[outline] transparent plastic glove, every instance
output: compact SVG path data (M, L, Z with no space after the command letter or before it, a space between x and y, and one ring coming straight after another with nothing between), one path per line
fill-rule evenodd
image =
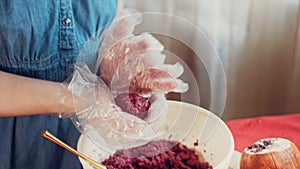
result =
M138 35L134 35L133 33L135 26L142 22L142 14L135 10L129 9L125 9L119 14L108 28L104 32L100 46L99 54L100 62L100 68L101 76L113 93L123 93L128 91L149 95L154 92L161 92L165 93L172 92L184 92L188 90L188 85L177 78L183 73L183 66L179 63L172 65L164 64L165 55L161 53L164 48L160 42L149 33L145 33Z
M188 90L188 85L179 79L178 78L183 72L183 66L179 63L172 65L164 63L166 56L162 52L164 48L160 42L149 33L143 33L139 35L134 35L133 33L135 26L142 22L142 14L135 10L131 9L125 9L119 14L108 28L104 31L99 51L100 65L99 71L101 76L110 89L114 96L124 93L136 93L149 99L151 106L148 112L148 116L144 120L152 126L155 131L159 130L164 121L166 113L166 101L165 94L169 92L184 92Z
M69 88L69 84L72 78L72 75L70 75L65 81L61 83L57 83L56 92L57 90L56 97L55 96L57 103L58 101L59 108L58 113L54 113L51 115L55 115L59 117L60 118L67 118L74 115L75 111L74 110L74 102L76 102L76 105L77 111L84 109L90 105L84 100L74 95L73 94L68 88Z
M119 107L115 105L114 99L109 89L101 79L90 71L86 64L79 63L75 65L73 77L69 84L68 89L77 97L74 101L75 109L79 108L75 115L71 117L71 118L75 125L81 132L86 134L99 145L107 149L113 149L126 148L143 144L156 134L151 127L144 121L132 115L121 111ZM78 97L91 105L83 109L77 106Z

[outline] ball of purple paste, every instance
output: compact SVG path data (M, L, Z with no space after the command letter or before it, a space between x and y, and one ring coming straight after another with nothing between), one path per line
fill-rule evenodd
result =
M122 111L126 112L142 119L144 119L146 118L148 114L148 110L150 106L150 101L149 103L148 99L142 97L135 93L121 93L123 94L118 94L115 99L115 103L122 109Z

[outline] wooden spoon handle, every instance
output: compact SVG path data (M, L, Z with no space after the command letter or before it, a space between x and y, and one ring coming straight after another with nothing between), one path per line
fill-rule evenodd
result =
M57 144L71 152L76 155L80 157L86 161L95 168L98 169L108 169L103 165L98 163L88 157L77 151L65 143L60 140L49 132L50 131L44 130L42 134L43 137L46 138L51 141Z

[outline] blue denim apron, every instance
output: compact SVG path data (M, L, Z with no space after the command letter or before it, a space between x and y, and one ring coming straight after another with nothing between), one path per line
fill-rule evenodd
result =
M41 79L60 82L64 80L66 69L75 62L79 52L86 42L96 31L103 30L103 27L110 23L115 15L117 4L117 0L41 0L0 0L0 70L20 75ZM0 118L0 169L76 169L82 167L77 157L69 152L46 139L41 136L42 131L46 129L76 149L78 139L80 135L69 119L60 119L56 116L44 115L31 116ZM95 56L85 60L88 62L95 63Z

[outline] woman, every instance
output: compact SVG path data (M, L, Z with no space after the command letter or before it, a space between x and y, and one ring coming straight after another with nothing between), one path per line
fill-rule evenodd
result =
M116 14L117 8L121 9L122 3L115 0L86 0L79 1L63 0L55 1L33 0L0 0L0 89L1 93L0 98L0 127L1 131L0 138L0 168L7 169L52 169L81 168L80 162L76 156L41 137L42 131L46 129L75 148L80 134L73 125L69 119L59 119L58 114L66 114L74 112L74 108L72 100L72 96L61 83L65 78L66 69L76 61L76 57L85 43L95 32L103 29L106 25L110 23Z

